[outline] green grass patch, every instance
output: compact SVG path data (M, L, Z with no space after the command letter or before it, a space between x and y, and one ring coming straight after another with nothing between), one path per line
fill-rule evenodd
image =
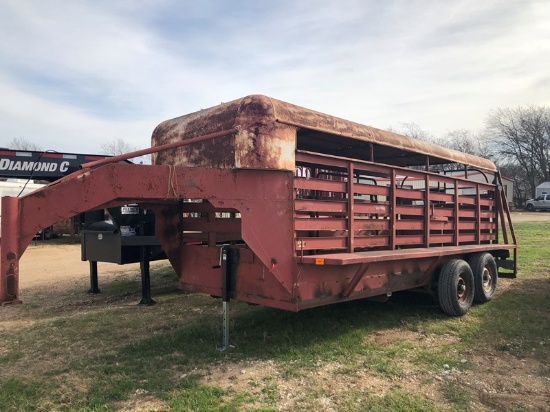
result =
M189 384L177 391L171 393L168 401L168 405L172 410L183 411L205 411L236 412L242 410L243 404L252 402L253 400L248 393L235 393L231 391L223 390L219 388L199 385L191 381Z
M385 412L389 411L406 412L436 412L439 410L432 403L410 393L400 390L393 390L385 395L380 397L376 396L369 396L366 400L357 410L366 410L374 412Z
M1 365L10 363L16 361L20 359L24 356L20 351L16 350L13 351L8 353L4 355L0 355L0 367L2 366Z
M462 411L466 411L470 410L471 397L470 393L459 385L454 382L445 382L441 387L441 391L445 399L456 408Z
M32 411L50 411L55 402L51 397L50 391L54 388L52 385L46 382L29 381L11 378L0 383L0 402L1 410L7 412Z
M515 230L518 241L518 258L519 262L520 276L532 279L544 279L548 280L550 269L550 263L549 254L550 248L549 244L550 238L550 222L538 222L534 223L523 223L515 225Z

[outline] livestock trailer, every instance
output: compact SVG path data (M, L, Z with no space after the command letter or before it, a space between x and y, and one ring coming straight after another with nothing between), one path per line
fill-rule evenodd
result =
M412 289L430 293L438 299L444 312L457 317L467 312L474 299L482 303L493 297L498 276L516 277L517 257L515 236L499 172L492 161L306 109L265 96L253 95L160 123L152 134L152 147L128 156L153 153L153 165L116 164L120 157L84 164L82 169L22 198L6 197L2 199L0 303L19 302L19 260L37 230L82 212L135 203L155 213L156 235L179 279L180 289L293 311L356 299L389 297L393 292ZM484 180L468 178L473 172L483 174ZM462 173L445 174L440 172L451 169Z

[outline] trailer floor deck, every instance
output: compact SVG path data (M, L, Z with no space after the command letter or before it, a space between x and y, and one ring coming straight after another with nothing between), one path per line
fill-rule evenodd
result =
M319 265L333 265L335 266L377 262L395 260L397 254L402 259L412 258L410 259L438 256L453 255L463 253L468 253L481 252L505 248L511 249L515 249L517 245L477 245L436 247L426 248L417 248L393 250L382 250L348 253L341 253L314 255L299 257L299 263Z

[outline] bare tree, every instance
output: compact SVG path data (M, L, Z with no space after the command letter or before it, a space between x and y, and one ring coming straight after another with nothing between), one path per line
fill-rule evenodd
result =
M444 138L437 141L437 143L443 146L465 153L489 159L493 159L493 154L490 147L488 138L483 134L476 134L466 129L456 129L458 130L448 131Z
M41 147L37 145L22 137L15 137L17 138L13 138L9 143L8 141L7 147L12 150L21 150L38 151L42 151Z
M524 169L516 163L507 163L499 165L499 168L503 176L512 177L514 180L513 191L514 189L513 198L514 206L519 209L524 206L527 199L531 197L530 189L526 175Z
M423 129L416 123L400 123L400 128L391 131L416 139L429 143L436 144L445 147L450 148L468 153L472 153L476 150L473 138L471 132L464 130L458 130L454 132L449 132L446 138L437 138L427 131ZM430 170L435 172L450 171L464 168L458 164L450 163L449 164L431 165ZM423 168L421 167L413 167L416 168Z
M423 141L477 156L493 160L494 156L487 138L484 134L477 134L465 129L459 129L447 132L444 137L436 137L415 123L400 123L400 128L392 130L393 131ZM447 163L449 164L433 165L430 169L435 172L458 170L462 170L465 166L453 163Z
M105 143L101 144L100 148L102 154L111 155L113 156L127 153L138 150L135 147L129 144L121 138L117 138L112 141Z
M409 123L399 123L400 125L398 129L389 128L388 130L393 132L423 141L432 142L434 141L434 137L427 131L421 128L418 124L413 122Z
M107 143L101 144L100 149L102 154L114 156L124 154L138 150L138 148L134 146L129 144L121 138L117 138L112 141ZM145 155L138 157L129 159L135 163L146 164L151 164L151 159L150 155Z
M495 152L499 154L505 163L517 164L521 169L527 184L528 196L533 195L538 184L544 181L550 181L550 108L534 106L520 107L516 109L498 109L489 115L487 121L487 133L491 138L491 144Z

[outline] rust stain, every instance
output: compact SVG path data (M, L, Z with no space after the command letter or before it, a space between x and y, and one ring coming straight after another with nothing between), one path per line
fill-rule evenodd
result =
M253 95L163 122L154 131L152 137L152 147L192 138L204 134L235 127L240 131L234 135L154 154L152 163L188 166L200 166L224 168L254 168L294 170L294 152L296 148L296 130L301 128L328 133L332 135L345 137L411 152L491 170L496 170L494 163L488 160L372 127L341 119L261 95Z
M240 131L234 135L158 153L153 156L154 164L167 164L179 166L199 166L221 168L242 168L294 170L294 157L296 134L296 128L276 122L271 100L263 96L249 96L245 98L222 104L211 108L163 122L153 132L152 145L157 146L177 142L222 129L235 127Z

